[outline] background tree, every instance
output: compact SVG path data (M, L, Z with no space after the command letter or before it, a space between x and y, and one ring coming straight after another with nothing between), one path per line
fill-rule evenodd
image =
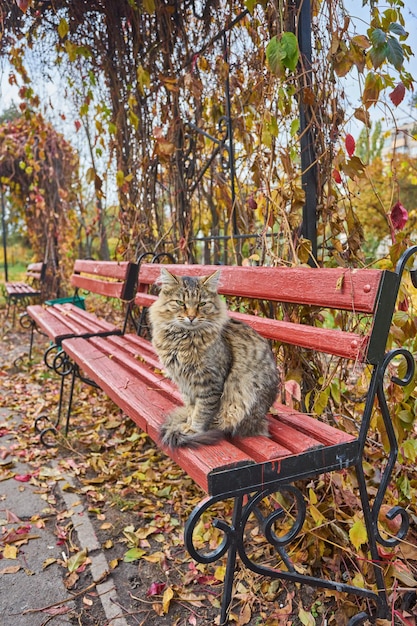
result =
M0 127L0 181L11 209L10 216L18 226L23 227L28 238L36 260L48 262L49 295L58 293L62 279L69 275L73 260L76 255L75 243L76 239L77 217L74 207L78 189L78 157L66 140L59 134L41 116L28 109L24 113L5 122Z

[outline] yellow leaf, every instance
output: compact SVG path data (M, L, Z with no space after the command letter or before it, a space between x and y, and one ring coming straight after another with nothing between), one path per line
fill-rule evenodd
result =
M214 573L214 577L221 582L223 582L225 577L226 569L226 567L224 566L218 566L215 571Z
M308 509L308 510L317 526L318 525L321 524L325 519L317 507L312 504L311 503Z
M365 582L363 577L361 573L359 572L357 572L351 582L352 585L356 587L363 588L365 588Z
M359 549L361 545L367 542L367 534L365 525L363 520L357 520L350 529L349 534L350 540L356 549Z
M160 563L165 557L164 553L160 551L158 551L150 555L143 557L143 559L151 563Z
M109 562L109 566L111 570L113 570L118 566L119 562L118 558L114 559Z
M122 170L118 170L116 176L116 182L118 187L119 187L123 186L125 179L124 174Z
M144 0L143 4L143 8L146 13L151 14L155 13L155 1L153 0Z
M173 588L169 587L164 591L162 603L163 612L164 614L168 613L170 604L172 599L173 599L174 593Z
M309 498L310 504L315 505L316 505L318 501L317 496L315 492L311 487L309 490Z
M69 27L68 22L64 19L66 18L61 18L60 22L58 26L58 33L61 39L62 39L67 35L69 31Z
M16 559L17 557L18 551L16 547L8 544L6 544L3 551L3 558L12 559Z
M52 564L57 562L57 559L51 557L45 560L42 565L42 569L45 569Z

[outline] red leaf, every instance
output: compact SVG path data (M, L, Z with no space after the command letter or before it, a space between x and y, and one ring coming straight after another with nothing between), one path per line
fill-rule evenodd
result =
M80 130L81 126L81 122L78 120L77 119L74 123L76 130L77 133Z
M16 3L22 12L26 13L30 3L30 0L16 0Z
M347 134L345 140L345 145L347 152L350 157L352 157L355 151L356 146L354 137L350 134Z
M404 227L408 219L408 213L404 206L398 201L392 208L390 214L392 225L395 230L402 230Z
M340 184L342 181L341 175L339 171L335 168L332 173L332 175L336 183Z
M389 95L390 98L392 102L395 106L398 106L403 100L404 99L406 90L404 85L401 81Z
M159 583L153 582L155 583L152 583L148 590L146 595L148 596L161 595L164 590L166 586L166 583Z
M15 474L14 479L20 482L28 482L31 480L32 476L31 474L25 474L23 475L16 475Z
M399 302L399 303L398 307L400 311L404 311L404 312L408 311L409 307L409 301L406 295L403 300Z
M253 194L250 194L252 195L248 198L247 203L248 207L252 210L256 210L256 209L258 205L255 199Z

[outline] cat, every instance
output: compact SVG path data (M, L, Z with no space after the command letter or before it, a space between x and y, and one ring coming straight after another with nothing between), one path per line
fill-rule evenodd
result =
M227 436L239 436L268 435L268 425L265 416L276 398L278 390L278 375L275 358L267 341L248 325L229 317L225 303L218 293L219 271L205 277L175 276L163 267L159 281L160 289L159 296L149 309L149 316L153 346L168 375L177 385L185 403L168 416L160 431L161 444L171 448L187 446L194 447L204 444L213 444Z

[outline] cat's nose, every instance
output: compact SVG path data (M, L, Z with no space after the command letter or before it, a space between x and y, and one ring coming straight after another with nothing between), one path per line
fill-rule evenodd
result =
M192 314L190 315L189 313L188 318L191 324L196 318L196 315Z

